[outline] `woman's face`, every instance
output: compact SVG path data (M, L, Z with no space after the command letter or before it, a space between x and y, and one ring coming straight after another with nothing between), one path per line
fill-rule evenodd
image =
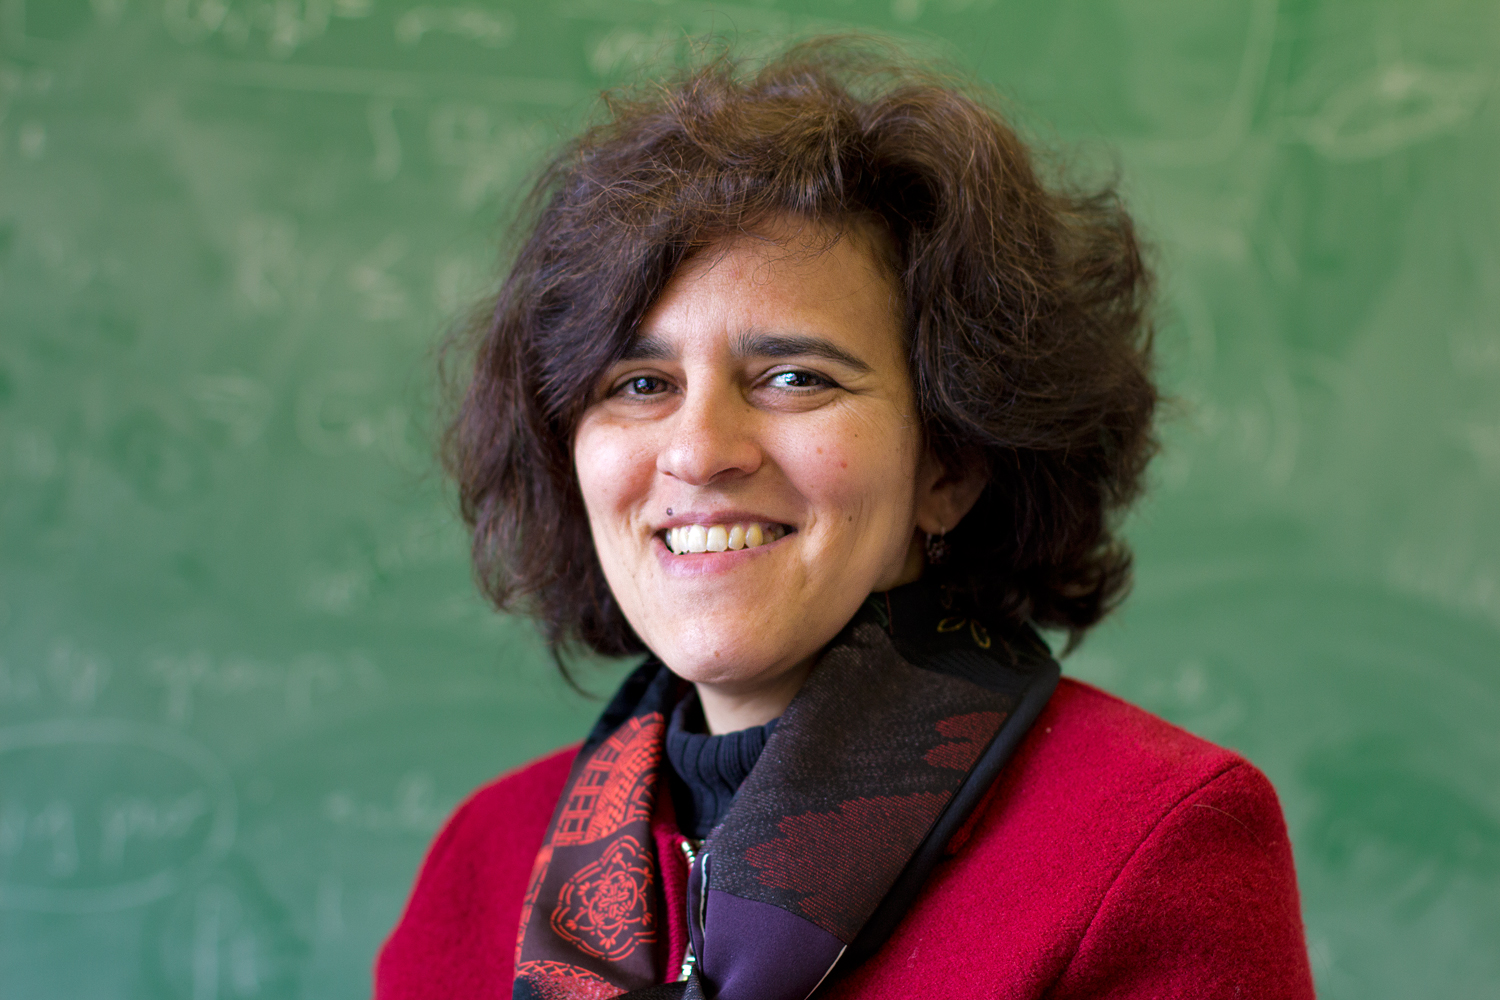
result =
M576 433L574 459L595 545L611 589L638 635L675 673L698 684L715 730L711 701L771 699L762 722L780 712L822 648L853 615L869 593L915 579L922 569L916 530L943 528L935 487L938 469L924 455L905 358L894 282L857 231L819 253L828 233L787 222L767 230L768 239L743 238L703 254L683 268L645 318L629 356L607 372Z

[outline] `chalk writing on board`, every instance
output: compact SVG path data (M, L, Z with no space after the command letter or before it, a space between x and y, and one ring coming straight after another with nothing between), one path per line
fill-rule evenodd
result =
M410 47L421 42L424 36L434 33L446 33L489 48L501 48L511 41L516 31L515 17L507 11L488 9L475 5L447 6L419 6L404 12L396 21L394 27L396 41Z
M1302 424L1301 405L1296 388L1285 371L1272 368L1262 375L1259 386L1248 387L1251 391L1239 400L1194 399L1190 417L1195 430L1221 459L1251 472L1258 481L1276 490L1285 489L1294 475L1302 445ZM1210 454L1207 448L1200 448L1195 457L1182 449L1163 470L1169 484L1176 486L1188 477L1187 465Z
M164 413L155 408L142 406L125 415L112 426L104 443L104 454L118 475L133 488L140 500L159 507L173 507L205 492L210 488L208 458L202 443L189 434L175 413L163 406Z
M204 419L223 426L230 442L239 448L247 447L259 439L272 414L274 400L271 390L263 382L245 375L200 375L190 381L187 388L188 395L196 402Z
M184 44L194 44L207 38L222 26L229 13L229 5L221 0L163 0L161 10L163 24L174 38Z
M1470 328L1457 328L1450 333L1449 341L1454 373L1462 375L1478 375L1488 378L1500 373L1500 325L1495 328L1481 332Z
M919 19L926 13L929 6L928 0L890 0L890 9L893 19L904 22L913 22ZM957 13L977 7L987 6L986 0L941 0L938 6L943 13Z
M103 690L110 674L110 663L98 652L83 649L69 640L60 640L52 645L47 664L47 674L55 691L69 704L78 707L91 707Z
M318 880L314 902L314 923L319 938L325 940L335 939L344 935L346 928L343 903L344 891L343 880L335 875L325 872Z
M55 912L95 912L139 906L169 894L192 872L226 852L235 839L236 799L228 773L211 751L178 733L122 720L58 720L0 728L0 908Z
M391 273L390 269L400 262L406 252L406 241L400 234L390 234L348 269L348 282L359 296L361 317L374 321L400 319L408 313L409 296L400 279Z
M238 48L255 39L275 58L284 58L327 33L332 18L363 18L373 11L373 0L199 0L163 0L161 7L162 22L171 36L182 44L195 45L217 35Z
M1485 91L1485 78L1478 72L1447 72L1402 61L1385 66L1371 76L1351 82L1335 91L1302 132L1309 143L1327 158L1338 161L1376 158L1458 128L1473 115Z
M681 40L681 31L662 23L654 29L644 29L633 27L618 27L594 40L587 46L586 57L589 67L598 77L608 78L618 73L633 70L660 57Z
M615 0L553 0L552 11L561 18L629 25L633 22L654 37L669 44L642 53L648 63L676 54L681 55L694 45L694 36L742 32L737 49L747 56L755 57L772 51L788 33L799 26L810 31L835 31L837 22L817 22L793 15L770 4L737 4L700 0L689 0L674 4L669 14L665 8L656 19L648 9L634 16ZM901 37L895 33L886 31L888 37Z
M547 142L547 130L536 121L520 123L494 113L486 105L467 103L443 103L432 110L429 120L429 141L433 159L440 164L459 168L460 174L454 197L460 207L467 211L474 209L493 196L508 192L524 174L534 156Z
M378 379L373 374L351 371L333 371L312 380L299 391L295 405L295 427L299 441L313 454L325 456L375 450L404 467L414 467L425 461L427 456L420 442L414 440L415 430L410 412L403 406L391 402Z
M376 539L375 565L381 573L390 574L415 567L453 565L467 559L467 533L449 510L435 509L423 515L410 518L398 526L393 525Z
M1462 428L1459 435L1462 442L1468 447L1482 469L1492 474L1500 472L1500 423L1484 422L1470 422Z
M1437 768L1429 770L1414 763L1422 755L1391 736L1374 736L1320 749L1307 756L1302 773L1316 806L1306 827L1304 843L1328 869L1348 878L1383 886L1394 892L1403 910L1417 913L1431 906L1456 878L1500 876L1500 820Z
M233 855L210 876L172 901L150 950L160 969L155 970L161 981L153 984L158 993L190 1000L249 1000L260 997L281 997L302 995L297 983L298 970L307 953L307 945L293 928L291 914L262 884L250 865Z
M20 125L17 135L17 145L20 152L23 157L30 160L39 160L45 155L47 140L46 126L42 123L35 121L29 121Z
M325 818L336 825L371 832L384 832L430 834L438 828L457 802L438 801L432 776L424 772L413 772L402 777L389 797L381 799L364 798L349 789L339 789L331 792L324 798L323 813Z
M1221 118L1212 133L1204 137L1184 140L1158 140L1141 145L1139 149L1150 161L1163 166L1198 166L1220 162L1241 148L1250 135L1253 113L1270 71L1277 30L1278 0L1257 0L1253 7L1235 85Z
M1450 546L1443 551L1433 551L1431 546L1408 541L1398 546L1389 557L1385 572L1387 582L1399 591L1422 595L1446 607L1462 613L1480 615L1500 626L1500 573L1476 545Z
M299 604L308 609L332 615L345 615L355 610L368 599L375 577L373 570L366 564L343 565L315 562L304 570L298 589Z
M432 299L441 316L456 316L479 301L487 286L493 279L488 269L470 257L455 255L441 255L433 263Z
M444 95L461 96L493 103L569 107L589 98L593 91L567 79L435 74L407 70L354 68L245 60L214 60L196 57L183 60L183 72L206 83L327 94L339 94L391 100L434 99Z
M48 479L57 471L60 461L58 449L52 435L46 429L21 427L14 429L11 440L11 457L10 466L18 476L29 481L38 482Z
M293 300L304 276L304 266L297 249L297 228L292 219L282 216L256 214L241 221L236 237L234 272L235 288L242 299L259 312L278 312Z
M108 26L113 26L123 20L129 5L129 0L90 0L90 8L101 25Z
M295 721L309 719L319 705L340 697L377 695L384 690L384 679L375 664L361 652L341 654L305 653L283 663L267 661L238 653L217 658L202 650L183 653L160 653L152 655L146 662L146 677L163 688L163 716L177 725L190 721L198 704L206 699L222 700L265 697L268 709Z
M366 116L373 146L371 172L376 179L383 181L393 180L399 173L402 165L402 147L394 116L395 106L393 101L386 99L372 99L367 106Z
M36 703L46 699L61 708L87 709L93 706L108 683L112 670L110 662L102 653L82 647L71 639L61 638L52 644L45 659L38 665L24 666L0 660L0 704Z
M0 657L0 705L28 703L38 700L42 693L42 683L37 673L16 668L4 659Z

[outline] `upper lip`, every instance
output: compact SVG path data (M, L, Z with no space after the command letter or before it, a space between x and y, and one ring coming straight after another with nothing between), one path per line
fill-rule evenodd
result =
M726 525L755 523L781 525L791 528L789 523L763 514L741 511L691 512L675 514L655 526L655 533L686 525L703 525L708 526L718 524Z

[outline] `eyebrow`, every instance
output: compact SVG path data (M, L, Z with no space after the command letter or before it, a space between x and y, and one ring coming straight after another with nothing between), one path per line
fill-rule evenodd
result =
M752 357L783 358L811 356L841 364L861 373L869 373L874 369L860 358L826 339L803 335L777 334L749 331L736 336L731 344L732 353L739 358ZM644 335L633 339L621 360L671 360L676 354L664 339L651 335Z
M733 353L739 357L759 357L780 358L804 356L816 357L844 365L861 373L868 373L873 370L871 366L853 354L825 339L802 335L784 335L750 331L736 336L732 344Z
M636 361L643 360L662 361L671 360L675 355L664 339L651 335L633 337L621 357L621 361Z

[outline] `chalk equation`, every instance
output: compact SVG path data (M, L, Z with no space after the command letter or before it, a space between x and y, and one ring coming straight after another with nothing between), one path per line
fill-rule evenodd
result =
M427 773L418 771L402 776L389 798L365 798L350 789L337 789L327 794L323 802L323 815L329 821L338 826L370 832L390 832L429 835L436 831L456 805L456 801L439 800L433 778Z
M224 854L236 838L236 798L228 772L209 749L179 734L126 720L59 720L0 728L0 908L50 912L97 912L140 906L171 893L194 871Z
M458 168L458 180L455 190L455 200L461 211L473 211L490 199L503 195L522 179L549 142L549 130L543 122L514 119L494 113L487 105L468 103L443 103L433 109L428 122L428 139L433 160L440 165Z
M395 38L401 45L412 46L419 44L426 35L441 33L470 41L487 48L501 48L511 41L516 31L516 18L507 11L488 9L478 5L445 6L419 6L406 11L396 21L394 27Z
M243 859L231 856L205 879L180 893L167 905L145 977L150 995L208 1000L300 996L299 980L308 953L308 944L297 931L293 914L265 888L252 865Z
M239 654L216 657L202 650L183 653L161 653L150 656L146 664L146 677L163 688L163 714L169 722L180 724L190 721L199 702L205 698L232 699L246 695L265 695L291 719L302 720L311 717L316 706L338 696L377 695L384 691L385 681L377 666L360 652L337 655L314 653L302 654L285 663L270 662Z
M420 468L427 455L414 416L407 407L390 401L379 380L369 373L337 370L314 378L299 391L295 405L295 427L298 439L311 454L325 457L374 450L402 468Z
M302 47L326 34L333 18L360 19L368 16L375 8L372 0L229 0L163 0L161 7L162 23L172 37L184 45L194 45L216 35L238 48L258 38L269 54L277 58L286 58Z
M45 700L57 706L72 709L87 709L93 706L105 688L111 674L111 665L108 659L98 651L82 647L70 639L60 638L52 644L49 654L40 666L29 669L19 665L13 665L0 657L0 705L37 704Z
M1306 141L1331 161L1351 161L1381 157L1457 129L1475 114L1488 86L1484 74L1477 71L1446 71L1401 60L1394 60L1369 77L1350 82L1333 93L1316 116L1304 124L1302 131Z

